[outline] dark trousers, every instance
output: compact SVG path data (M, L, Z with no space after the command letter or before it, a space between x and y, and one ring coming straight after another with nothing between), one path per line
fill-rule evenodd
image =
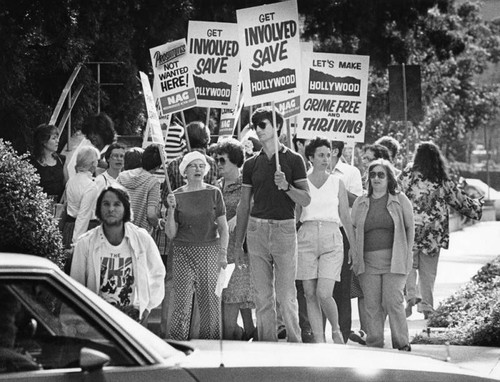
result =
M348 239L343 227L340 228L343 237L344 251L344 259L341 271L341 281L335 283L333 294L333 298L335 299L338 309L339 325L345 342L347 342L351 329L351 299L350 295L351 291L351 281L352 275L351 264L348 263L348 254L350 246Z
M311 332L311 327L308 319L306 299L305 298L302 280L296 280L295 283L297 292L297 296L299 312L299 325L302 333L307 332Z

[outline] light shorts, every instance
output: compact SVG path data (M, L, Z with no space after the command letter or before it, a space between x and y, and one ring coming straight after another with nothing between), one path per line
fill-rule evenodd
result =
M339 282L344 257L343 250L343 239L338 223L321 221L306 221L301 226L298 232L298 252L297 275L297 280L306 280L322 278L331 279Z

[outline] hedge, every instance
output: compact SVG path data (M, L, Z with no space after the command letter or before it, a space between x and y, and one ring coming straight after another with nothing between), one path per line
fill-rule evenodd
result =
M57 226L57 222L52 213L52 203L39 185L39 176L33 166L29 163L27 154L17 155L10 142L0 139L0 252L9 252L30 254L48 258L62 268L64 260L64 253L61 234Z
M434 328L444 328L443 332L430 338L426 335L416 336L412 343L439 343L448 342L455 345L486 346L500 346L500 256L495 260L483 266L471 280L454 294L442 302L429 318L427 327Z

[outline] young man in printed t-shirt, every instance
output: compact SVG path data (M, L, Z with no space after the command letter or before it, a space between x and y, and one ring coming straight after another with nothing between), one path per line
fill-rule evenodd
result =
M246 232L251 272L256 290L256 310L258 337L260 341L277 341L277 324L275 295L279 304L286 328L289 342L301 342L301 334L298 321L298 306L296 296L295 282L297 261L297 239L295 223L295 203L306 206L310 203L310 196L307 182L305 165L302 157L282 144L278 144L278 150L280 169L276 168L275 133L273 123L273 110L268 106L256 110L252 116L252 124L263 147L259 153L245 162L243 168L243 183L241 199L237 211L237 224L235 236L236 256L242 256L242 245ZM276 109L276 127L278 137L283 123L283 118ZM255 203L251 209L252 196Z
M84 234L76 244L70 274L73 278L128 315L146 326L148 317L151 310L161 304L164 294L164 285L165 269L161 260L159 252L153 239L146 230L138 227L130 222L131 212L130 202L127 192L120 188L110 187L102 191L97 201L96 215L102 224Z

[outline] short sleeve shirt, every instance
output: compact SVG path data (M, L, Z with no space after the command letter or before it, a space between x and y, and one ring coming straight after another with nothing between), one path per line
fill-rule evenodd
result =
M174 191L177 206L175 210L174 218L178 225L177 235L174 240L177 243L204 244L214 242L218 239L217 224L217 218L226 214L226 210L221 191L216 186L206 185L204 189L196 191L186 191L185 188L180 188Z
M295 219L295 202L289 197L285 191L278 189L274 182L274 175L276 171L276 163L274 154L269 160L263 149L259 154L247 160L243 166L243 187L252 187L254 198L254 203L250 215L255 218L280 220ZM279 151L279 159L281 170L285 175L287 182L293 185L302 182L307 183L307 176L304 161L300 155L292 151L283 145Z

